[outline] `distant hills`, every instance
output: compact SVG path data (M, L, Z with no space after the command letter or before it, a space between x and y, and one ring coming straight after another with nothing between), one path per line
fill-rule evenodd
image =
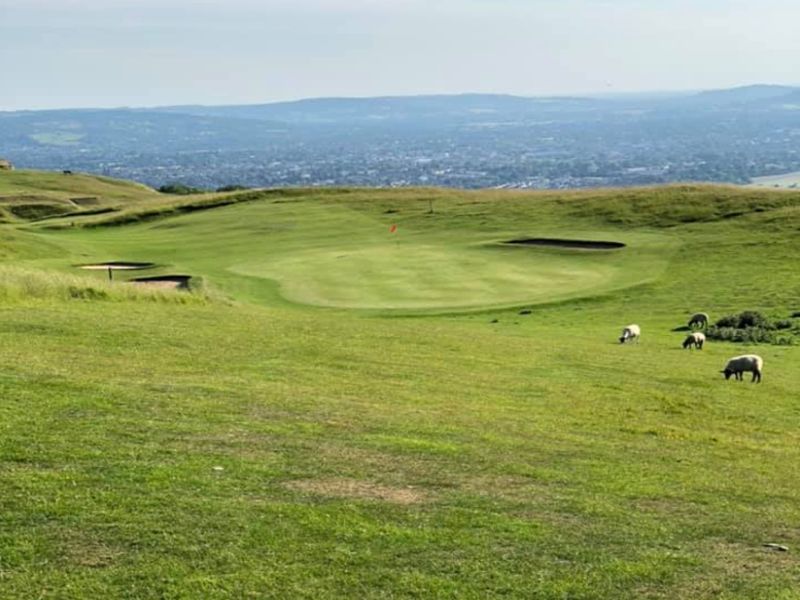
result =
M683 103L695 106L712 108L717 107L735 106L764 107L776 106L786 102L790 102L797 99L800 94L800 88L780 85L752 85L728 89L705 91L680 99Z
M147 110L199 116L261 120L289 123L330 123L449 118L454 119L479 119L492 114L517 117L555 113L609 110L630 104L644 104L650 108L671 107L677 104L699 108L712 109L729 106L771 106L796 100L800 93L800 87L773 85L751 85L727 89L704 91L688 94L665 94L642 101L638 95L621 95L614 98L572 97L529 97L495 94L432 95L359 98L320 98L252 105L205 106L197 105L159 107Z
M241 106L176 106L135 108L0 112L0 153L22 168L71 169L138 180L153 185L175 182L210 188L231 184L255 186L323 185L502 187L541 188L586 187L704 180L745 184L753 177L800 170L800 87L772 85L754 85L686 94L620 95L609 97L527 97L486 94L408 96L365 98L324 98Z
M464 120L479 119L491 114L519 116L571 110L580 111L590 110L606 103L598 99L569 97L533 98L509 95L475 94L435 95L358 98L323 98L255 105L233 106L178 106L155 108L160 112L229 118L254 119L298 124L363 123L378 123L389 120L426 120L443 118Z

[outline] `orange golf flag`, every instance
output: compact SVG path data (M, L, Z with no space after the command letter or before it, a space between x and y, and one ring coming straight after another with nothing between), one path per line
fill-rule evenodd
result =
M390 233L395 233L397 230L397 226L398 225L394 224L390 227Z

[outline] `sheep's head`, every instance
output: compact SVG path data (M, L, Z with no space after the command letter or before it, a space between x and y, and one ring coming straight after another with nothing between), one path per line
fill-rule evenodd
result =
M687 337L681 346L685 349L689 347L694 341L695 340L691 337Z
M724 374L726 380L728 380L733 373L733 371L727 368L720 372Z
M620 337L619 340L620 343L624 343L626 339L626 338L624 335Z

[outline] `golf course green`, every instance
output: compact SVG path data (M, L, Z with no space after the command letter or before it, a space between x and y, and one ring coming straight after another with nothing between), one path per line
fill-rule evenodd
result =
M800 598L800 331L800 192L700 185L576 192L463 191L430 189L291 189L170 197L138 185L81 175L0 171L0 598L781 598ZM710 339L702 350L682 350L688 318L700 310L717 319L750 310L781 324L780 342L757 344ZM731 356L751 353L764 357L763 383L725 381L720 371ZM128 280L190 275L188 292ZM80 265L152 262L139 270L85 270ZM620 330L631 322L642 326L640 343L619 344ZM613 247L574 247L559 240L617 242ZM511 244L528 237L554 243Z

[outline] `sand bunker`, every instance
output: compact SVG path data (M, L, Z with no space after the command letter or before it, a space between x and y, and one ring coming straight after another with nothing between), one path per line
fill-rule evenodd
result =
M138 270L151 268L155 266L155 263L143 262L111 261L110 262L98 263L81 265L77 265L79 268L89 270Z
M548 238L521 238L507 241L503 243L509 244L530 246L549 247L592 250L606 250L623 248L627 245L621 242L607 241L579 240L570 239Z
M130 282L135 284L166 289L188 289L191 276L187 275L162 275L164 276L142 277L131 279Z

